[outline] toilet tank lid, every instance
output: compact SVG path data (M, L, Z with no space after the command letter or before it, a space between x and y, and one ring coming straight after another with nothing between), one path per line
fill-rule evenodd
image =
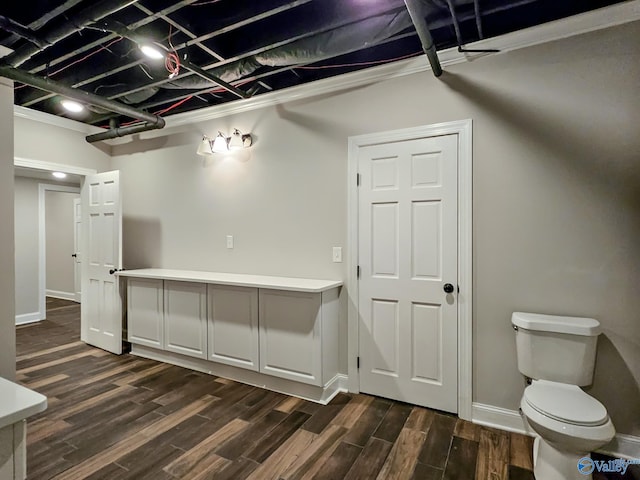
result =
M562 316L538 314L534 313L514 312L512 315L512 325L528 330L570 334L575 335L592 336L596 336L601 333L600 324L596 319L591 318Z

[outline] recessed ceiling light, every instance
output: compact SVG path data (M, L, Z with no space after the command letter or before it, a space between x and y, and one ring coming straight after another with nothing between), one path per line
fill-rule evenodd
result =
M84 110L84 106L81 104L71 100L65 99L61 101L61 104L67 111L76 113L80 112Z
M149 58L157 60L165 58L165 54L161 50L154 46L149 44L140 44L140 50Z
M67 174L62 172L52 172L52 176L53 176L56 178L62 179L67 177Z

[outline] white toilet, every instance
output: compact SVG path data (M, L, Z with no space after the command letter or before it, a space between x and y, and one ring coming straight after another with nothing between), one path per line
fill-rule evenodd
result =
M592 478L591 474L592 466L588 460L582 461L580 471L577 465L581 459L589 456L590 452L608 443L615 436L615 430L604 406L597 400L586 393L579 386L591 385L595 363L597 337L600 333L600 324L596 319L515 312L512 316L512 324L516 334L518 370L533 381L525 390L521 402L521 409L532 429L539 435L534 442L534 474L537 480L583 480Z

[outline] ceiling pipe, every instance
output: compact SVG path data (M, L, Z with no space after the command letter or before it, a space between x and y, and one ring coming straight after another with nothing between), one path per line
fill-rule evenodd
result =
M484 39L483 29L482 24L481 13L480 9L479 0L474 0L474 11L477 31L480 39Z
M46 41L37 37L31 29L19 23L8 17L0 15L0 29L7 31L27 40L39 48L45 48L48 46Z
M103 135L109 135L113 131L113 135L105 138L112 138L133 133L137 133L145 130L160 129L165 126L165 120L161 117L97 95L77 89L72 88L60 83L47 78L43 78L5 64L0 64L0 77L5 77L49 92L58 94L85 104L93 105L126 116L144 121L145 125L136 125L131 127L117 128L112 128ZM87 140L97 141L95 135L90 135ZM114 131L117 130L120 134Z
M134 125L122 127L112 127L106 131L90 135L85 138L88 143L94 143L96 142L125 136L150 130L163 128L157 124L145 122L144 124Z
M47 47L56 43L66 38L99 20L112 14L132 4L137 2L137 0L105 0L86 8L75 14L71 20L66 20L62 23L41 34L42 40L47 44L42 47L30 44L27 44L22 47L17 49L14 53L5 58L6 62L15 67L19 66Z
M423 14L420 7L420 0L404 0L406 6L415 28L422 45L423 50L427 56L433 72L436 77L440 77L443 73L434 42Z

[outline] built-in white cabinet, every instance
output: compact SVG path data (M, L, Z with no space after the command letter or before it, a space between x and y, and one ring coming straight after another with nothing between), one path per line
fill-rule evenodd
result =
M153 269L120 272L120 276L127 277L127 301L128 339L133 345L132 352L210 372L242 378L253 384L268 384L270 378L278 377L276 388L284 392L293 382L306 384L302 393L312 399L308 385L336 390L338 372L339 282L319 280ZM204 360L198 363L172 354L184 355ZM141 351L136 345L154 349ZM244 376L235 367L247 372Z
M0 377L0 480L25 480L27 476L27 463L26 418L43 411L47 406L47 399L43 395Z
M22 421L0 428L0 479L7 480L26 480L26 421Z
M258 288L213 285L209 284L208 289L208 360L257 371L259 367L258 322Z
M207 289L205 284L199 283L175 281L164 280L164 344L165 350L199 358L207 358Z
M135 278L129 278L127 287L128 342L158 348L164 348L164 323L163 319L164 311L164 297L163 280L159 279Z
M260 367L262 372L296 381L320 385L322 380L321 349L321 294L282 291L276 290L262 290L260 294Z

